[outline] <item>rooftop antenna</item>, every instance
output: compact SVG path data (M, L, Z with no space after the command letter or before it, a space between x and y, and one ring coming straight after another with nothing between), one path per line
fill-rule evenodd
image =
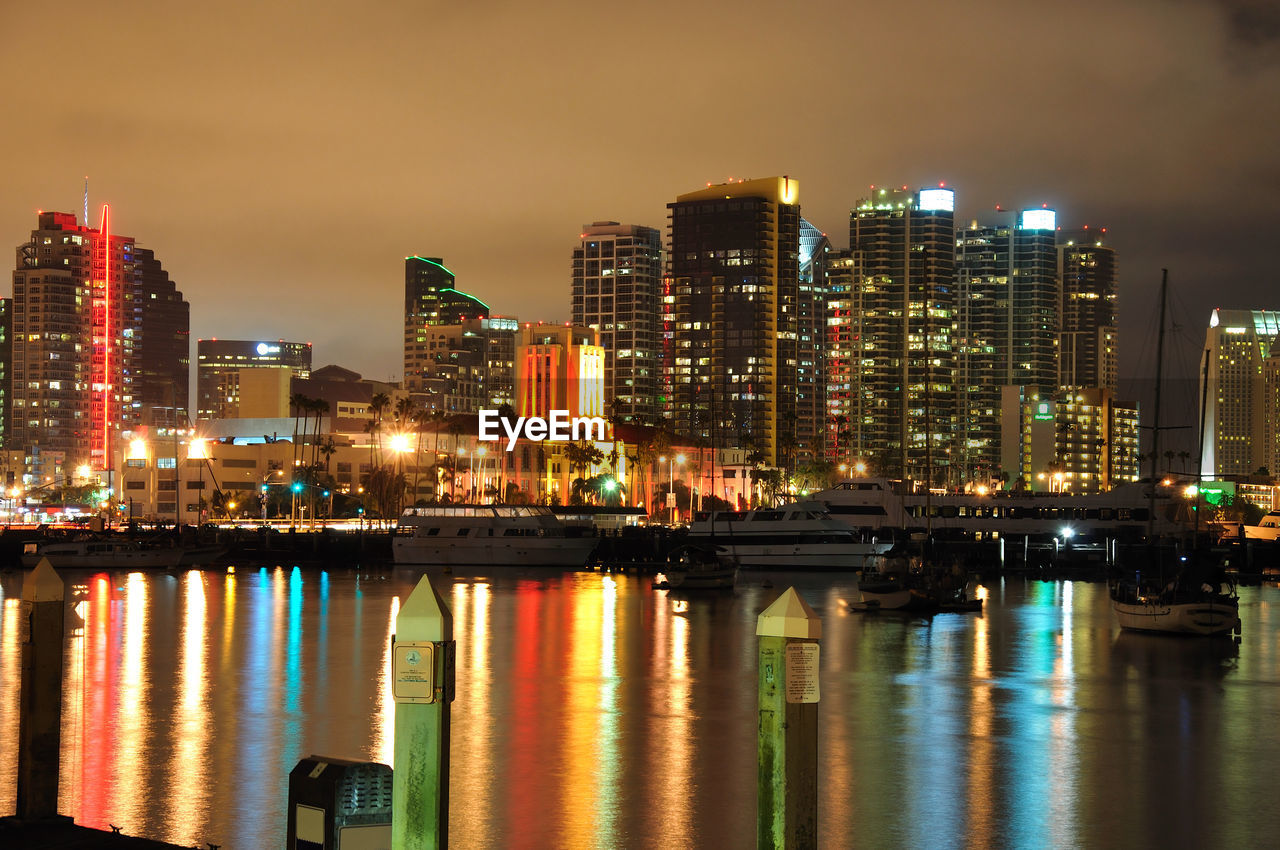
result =
M84 193L83 222L86 227L89 226L89 179L87 175L85 176Z

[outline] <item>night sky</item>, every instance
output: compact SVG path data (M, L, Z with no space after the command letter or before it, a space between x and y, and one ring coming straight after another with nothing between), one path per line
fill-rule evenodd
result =
M331 3L118 3L4 4L0 24L3 189L0 241L14 247L27 239L39 208L81 212L86 174L94 226L102 202L112 203L114 228L154 250L192 305L192 336L312 341L317 365L338 363L377 379L400 378L404 256L439 256L496 313L553 321L567 320L570 255L584 222L607 219L666 228L666 203L709 182L786 174L800 181L802 214L846 248L849 209L872 185L952 185L962 223L995 208L1052 205L1064 226L1105 226L1120 255L1123 377L1149 370L1160 268L1168 266L1188 346L1198 348L1212 306L1280 309L1274 258L1280 115L1280 6L1251 0L1039 3L1016 2L774 3Z

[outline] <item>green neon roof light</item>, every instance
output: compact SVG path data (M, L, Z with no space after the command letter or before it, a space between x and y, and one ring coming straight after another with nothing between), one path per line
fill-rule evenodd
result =
M486 309L490 309L489 305L484 302L475 296L453 288L443 287L438 291L443 292L452 292L461 295L478 303L485 307Z
M412 255L405 258L406 260L418 260L436 266L456 278L455 274L441 263L431 259L415 255Z

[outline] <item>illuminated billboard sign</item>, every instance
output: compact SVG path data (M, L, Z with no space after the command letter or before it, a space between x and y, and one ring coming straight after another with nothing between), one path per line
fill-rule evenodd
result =
M918 197L918 208L922 211L954 211L954 191L949 189L934 188L920 190Z
M1021 228L1027 230L1056 230L1056 211L1049 209L1032 209L1021 212Z

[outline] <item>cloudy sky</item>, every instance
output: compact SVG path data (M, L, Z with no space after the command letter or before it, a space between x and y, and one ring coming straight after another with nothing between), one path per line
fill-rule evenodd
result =
M994 209L1049 204L1064 225L1105 226L1121 255L1122 375L1140 375L1154 333L1153 308L1161 267L1169 267L1179 311L1195 347L1213 306L1280 308L1274 248L1280 161L1280 7L1252 0L1084 0L1062 5L986 0L965 3L737 2L562 3L439 2L297 2L0 4L0 163L0 242L25 242L39 208L80 212L86 174L93 208L110 201L114 228L155 251L192 305L192 335L312 341L317 365L338 363L379 379L400 377L404 256L438 256L496 312L529 320L567 319L570 254L583 223L607 219L665 227L667 202L710 181L786 174L800 181L803 215L846 247L849 209L872 185L953 185L964 222Z

